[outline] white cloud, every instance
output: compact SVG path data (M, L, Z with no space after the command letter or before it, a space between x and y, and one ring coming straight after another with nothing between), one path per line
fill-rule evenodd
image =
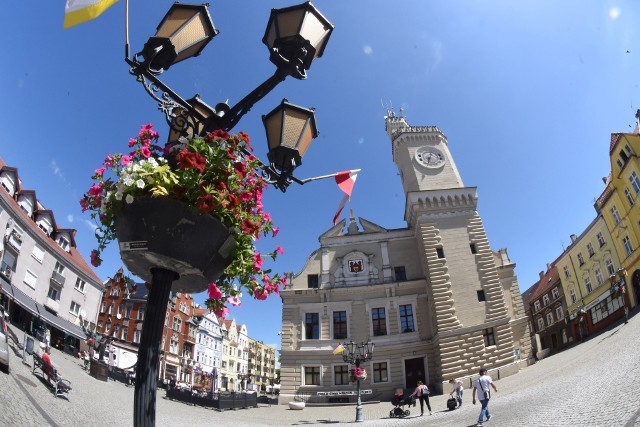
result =
M364 138L360 137L358 140L358 144L362 145L364 142Z
M373 54L373 50L371 46L367 45L366 44L363 48L363 50L364 54L369 56Z
M64 181L64 177L61 171L54 158L54 160L51 161L50 166L54 175L55 175L63 179Z
M86 219L83 220L83 221L87 227L93 231L94 233L97 228L97 225L91 221Z
M74 218L73 214L68 214L67 216L67 220L69 223L73 223L74 219Z

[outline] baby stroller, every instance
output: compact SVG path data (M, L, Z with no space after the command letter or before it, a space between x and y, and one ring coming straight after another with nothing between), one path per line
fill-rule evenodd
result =
M399 392L394 395L391 402L395 407L389 414L391 418L395 417L402 418L410 415L410 410L404 410L405 405L411 406L412 404L415 408L416 402L415 397L410 395L405 396L404 392Z

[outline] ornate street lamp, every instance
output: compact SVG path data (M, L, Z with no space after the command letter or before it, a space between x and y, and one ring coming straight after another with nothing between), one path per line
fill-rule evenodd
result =
M205 134L218 129L230 131L252 107L288 76L303 80L313 60L322 55L334 26L309 2L296 6L272 11L263 41L269 49L271 61L277 66L275 73L232 107L223 102L211 107L197 96L186 101L157 77L174 64L199 54L209 41L218 34L209 14L207 5L194 5L174 4L158 26L156 34L148 40L140 52L129 58L128 23L125 60L130 67L130 71L158 104L170 128L168 148L181 143L181 139ZM134 426L155 426L155 401L159 359L159 351L167 302L172 286L181 279L181 274L195 265L196 253L209 258L204 248L182 247L174 241L162 241L157 237L141 256L121 251L121 256L128 269L139 276L150 277L151 285L139 349L134 399ZM284 192L292 182L305 183L292 175L311 142L318 134L313 110L291 104L284 100L281 105L263 118L267 134L269 166L261 164L264 180ZM176 249L162 259L155 257L149 248L155 244ZM165 218L169 213L162 211L143 216L133 215L136 220L147 220L151 214ZM119 227L130 231L141 228L133 220L130 224ZM212 270L206 275L217 278L222 273ZM226 248L213 257L229 252ZM202 224L191 229L206 226Z
M626 269L621 267L613 274L609 277L610 285L610 292L611 296L622 295L623 301L623 305L624 313L625 321L624 319L625 325L628 321L628 317L629 309L626 302L626 277L627 273Z
M362 342L358 344L352 341L343 343L343 347L347 349L343 354L343 360L351 365L355 365L356 368L359 368L362 362L368 361L372 359L375 343L368 341L366 343ZM361 402L361 397L360 378L357 378L357 389L356 422L364 422L362 403Z

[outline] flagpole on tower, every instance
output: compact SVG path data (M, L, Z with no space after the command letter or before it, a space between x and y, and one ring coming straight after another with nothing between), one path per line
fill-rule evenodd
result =
M129 11L128 4L128 0L125 0L125 59L129 59L130 52L129 41L129 31L128 27L129 17L128 13Z

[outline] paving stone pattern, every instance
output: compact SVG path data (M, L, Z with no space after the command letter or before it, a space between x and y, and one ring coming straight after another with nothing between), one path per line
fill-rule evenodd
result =
M638 387L640 376L640 316L633 316L627 325L618 324L585 342L524 369L516 375L496 380L497 390L490 403L491 421L485 422L486 427L513 426L602 426L640 427L640 393ZM66 398L54 396L39 373L33 374L30 366L23 365L21 355L12 354L10 374L0 373L0 426L131 426L133 416L133 388L115 381L101 382L89 376L82 368L79 360L53 349L52 360L63 376L71 381L73 389ZM278 426L340 424L355 423L355 406L308 407L301 411L289 410L287 406L261 405L257 408L221 412L167 400L163 389L157 392L156 426ZM419 406L410 408L411 415L405 419L389 418L389 411L394 407L388 402L364 405L365 426L473 426L481 409L471 404L471 391L466 389L462 408L452 411L446 411L447 394L430 398L434 415L419 417Z

